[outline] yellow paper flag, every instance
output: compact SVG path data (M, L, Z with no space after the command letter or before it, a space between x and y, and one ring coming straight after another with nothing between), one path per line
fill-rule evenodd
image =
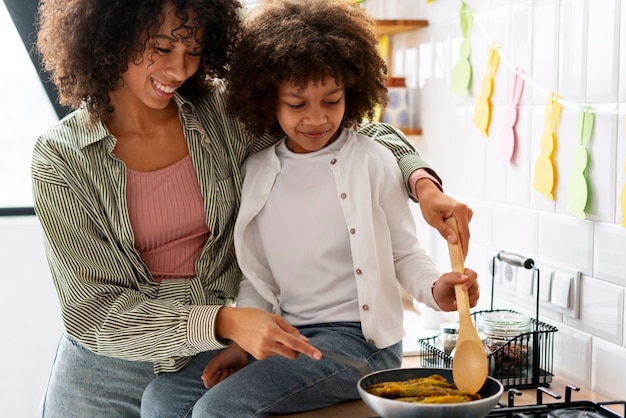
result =
M544 114L544 130L541 137L540 144L541 149L540 154L536 159L534 171L535 179L533 187L543 195L550 200L554 200L554 189L557 183L558 173L554 159L557 146L556 130L562 113L562 105L558 101L559 97L551 93L546 102Z
M486 71L482 81L480 94L476 97L473 121L474 125L486 136L489 136L489 128L491 120L492 108L491 98L493 93L494 83L494 77L499 65L500 60L500 56L498 52L499 47L495 44L491 46L488 56Z

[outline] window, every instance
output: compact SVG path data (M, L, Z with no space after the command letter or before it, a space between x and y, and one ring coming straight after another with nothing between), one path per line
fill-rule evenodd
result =
M39 78L36 70L8 12L4 2L0 2L0 36L3 41L3 65L0 65L0 142L0 209L8 209L22 207L32 207L32 200L30 174L30 165L32 148L38 135L59 120Z
M0 69L0 145L0 216L28 213L32 213L32 200L30 174L30 164L33 145L40 134L59 120L58 116L66 113L68 109L64 109L48 98L56 96L48 82L45 89L37 70L19 33L27 36L31 43L34 39L33 15L39 0L4 0L0 5L0 34L4 47L3 53L4 59ZM253 7L258 0L243 0L244 7ZM19 32L13 21L18 22Z

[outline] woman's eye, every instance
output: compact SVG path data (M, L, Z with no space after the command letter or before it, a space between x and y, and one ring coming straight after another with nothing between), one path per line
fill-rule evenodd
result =
M166 48L163 48L155 46L154 49L157 53L163 54L167 54L170 50Z

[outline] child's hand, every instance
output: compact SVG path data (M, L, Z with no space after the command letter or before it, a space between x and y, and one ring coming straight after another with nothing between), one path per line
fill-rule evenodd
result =
M206 388L209 389L235 372L246 366L248 362L248 353L242 349L235 343L232 344L214 357L205 367L201 378Z
M433 288L433 296L440 308L444 311L452 311L456 310L456 298L454 285L458 283L462 284L464 289L468 291L470 307L476 306L480 295L479 286L476 272L470 269L466 268L464 274L457 273L453 272L444 274L438 279Z

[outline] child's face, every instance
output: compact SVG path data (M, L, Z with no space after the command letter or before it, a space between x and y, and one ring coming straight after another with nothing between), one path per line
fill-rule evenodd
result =
M333 77L327 77L321 82L316 83L310 82L303 90L293 83L285 82L279 86L278 91L276 117L281 127L287 136L287 146L295 153L307 153L321 149L333 141L336 133L341 125L345 110L345 89L342 83L337 83Z

